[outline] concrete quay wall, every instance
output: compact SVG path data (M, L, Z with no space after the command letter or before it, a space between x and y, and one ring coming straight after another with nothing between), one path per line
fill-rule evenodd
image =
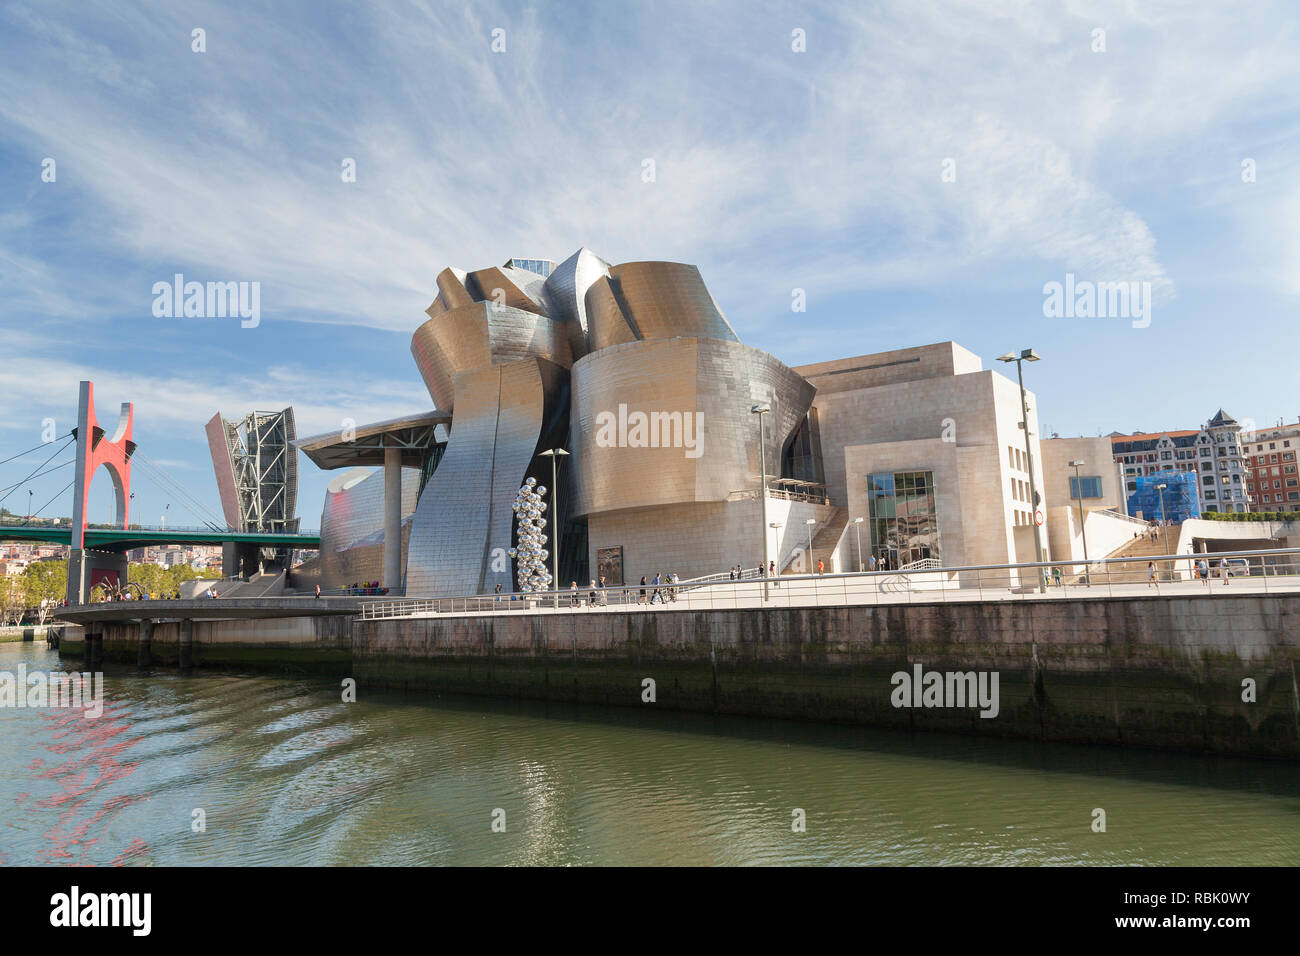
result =
M149 631L147 655L142 647L142 623L135 620L102 621L83 625L62 625L59 647L61 656L75 662L92 657L97 660L154 666L257 668L349 675L351 664L351 616L313 616L305 617L248 618L189 621L188 655L182 654L182 622L178 620L157 620Z
M359 689L394 689L417 695L458 693L852 723L913 730L936 730L1079 742L1096 742L1288 758L1300 758L1300 595L1201 596L697 611L586 611L363 620L351 615L191 621L186 653L180 621L154 622L146 656L140 642L146 630L138 620L63 625L60 652L73 667L92 661L284 670L356 677ZM894 707L895 672L997 672L998 714L984 719L978 707ZM645 701L647 678L654 681L654 703Z
M1300 755L1300 708L1295 675L1300 666L1300 596L1215 597L676 612L585 613L364 621L353 622L353 671L360 687L380 685L429 694L441 691L854 723L905 729L937 730L1295 758ZM925 671L997 671L1000 709L996 717L980 718L978 708L892 706L892 675L920 663ZM655 703L643 701L645 678L654 679ZM1243 701L1243 680L1254 680L1255 702Z

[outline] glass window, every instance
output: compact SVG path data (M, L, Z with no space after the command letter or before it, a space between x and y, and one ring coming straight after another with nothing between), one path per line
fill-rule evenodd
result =
M891 568L901 568L925 559L943 559L932 471L871 474L867 478L868 501L871 524L871 545L873 555L888 557Z
M1088 498L1095 499L1102 497L1102 480L1100 476L1082 476L1078 478L1070 475L1070 499Z

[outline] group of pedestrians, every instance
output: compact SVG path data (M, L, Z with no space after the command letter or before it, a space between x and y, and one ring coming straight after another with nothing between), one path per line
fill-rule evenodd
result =
M1205 588L1210 588L1211 565L1203 556L1195 563L1195 574ZM1223 582L1224 586L1228 586L1231 575L1229 561L1225 558L1221 558L1215 569ZM1148 562L1148 587L1154 587L1159 591L1157 566L1153 560Z
M608 602L606 587L607 583L605 575L601 575L598 579L589 579L589 588L586 607L607 606ZM576 581L570 581L571 607L578 607L582 605L580 592Z
M648 582L645 575L641 576L638 600L639 605L651 605L657 602L661 604L677 601L678 594L679 578L675 572L655 573L652 581Z

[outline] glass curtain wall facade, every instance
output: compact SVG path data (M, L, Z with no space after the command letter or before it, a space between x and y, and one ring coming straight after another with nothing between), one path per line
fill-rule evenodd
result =
M867 479L871 548L871 552L877 559L886 558L890 569L896 569L924 559L943 560L933 478L933 473L928 471L908 472L870 474Z

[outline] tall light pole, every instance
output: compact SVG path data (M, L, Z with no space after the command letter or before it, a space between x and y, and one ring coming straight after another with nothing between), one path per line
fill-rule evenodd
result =
M764 582L764 600L768 600L770 595L767 571L769 562L768 549L767 483L765 453L765 437L763 416L772 411L769 403L761 403L751 406L751 412L758 417L760 448L760 494L762 526L764 530L762 536L762 550L760 574Z
M771 522L769 525L770 528L779 533L779 531L783 526L784 522ZM778 545L776 551L778 556L780 556L780 552L779 539L778 540ZM777 569L777 574L780 574L780 569Z
M1161 510L1161 524L1163 532L1165 550L1167 555L1169 552L1167 526L1165 522L1165 509L1163 497L1163 492L1167 487L1166 483L1161 483L1155 486L1159 494Z
M1034 466L1031 448L1026 394L1023 382L1022 362L1027 361L1036 362L1041 358L1030 348L1023 350L1018 354L1011 352L999 357L998 361L1016 363L1022 408L1022 426L1025 437L1025 447L1031 494L1031 500L1034 510L1032 517L1035 549L1035 563L1042 562L1043 558L1040 526L1038 522L1038 509L1039 503L1034 472ZM1040 593L1046 593L1046 580L1041 568L1037 568Z
M29 506L27 512L27 521L29 524L32 519L32 500L33 490L29 489Z
M866 569L862 557L860 531L860 527L865 519L861 516L852 519L855 526L855 530L857 546L857 555L859 559L859 571L862 572Z
M808 574L813 573L813 569L812 560L813 556L812 535L812 528L817 523L816 519L810 518L805 520L808 532L809 545L808 552Z
M560 583L558 573L558 558L560 547L560 531L558 520L557 461L560 456L569 456L569 452L561 448L554 448L542 452L541 456L551 458L552 466L551 505L552 519L552 553L554 600L554 608L558 609Z
M1079 468L1087 462L1081 460L1068 462L1068 464L1075 469L1076 489L1085 563L1085 584L1090 587L1090 569L1088 561L1088 552L1086 538L1086 523L1082 503L1082 489Z

